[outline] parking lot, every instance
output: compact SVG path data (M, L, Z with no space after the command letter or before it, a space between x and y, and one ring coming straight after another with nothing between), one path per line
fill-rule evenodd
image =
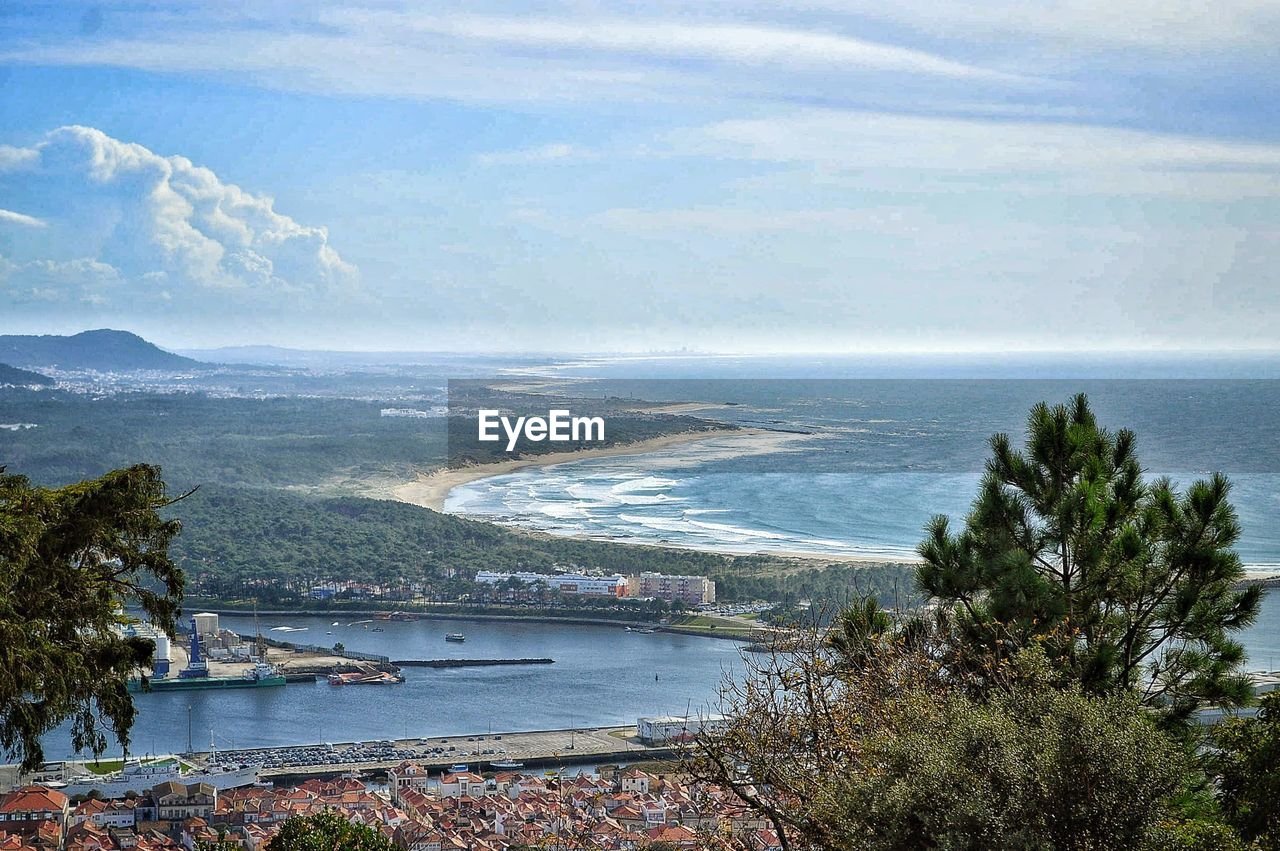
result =
M614 727L531 732L480 734L475 735L345 743L322 743L298 746L220 751L215 755L199 755L196 759L212 767L237 767L243 765L261 765L263 776L316 773L387 768L407 759L435 769L464 763L474 770L488 767L492 762L561 759L577 761L595 756L624 756L649 750L636 739L635 727Z

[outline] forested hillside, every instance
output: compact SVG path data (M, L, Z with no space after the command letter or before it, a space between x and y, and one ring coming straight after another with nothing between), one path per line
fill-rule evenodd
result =
M878 591L888 599L910 585L909 571L899 566L830 566L766 557L732 557L709 553L529 535L396 502L349 497L321 498L274 490L208 486L169 509L184 525L173 551L198 590L231 600L251 596L270 598L256 582L265 579L291 596L325 580L426 584L443 596L468 591L470 578L478 569L549 571L557 563L628 574L646 570L709 576L717 581L721 599L800 598L842 599L853 590Z
M15 367L0 362L0 385L27 386L37 385L48 386L54 384L54 379L39 373Z
M67 336L55 335L0 335L0 361L26 367L55 367L67 370L179 370L204 368L206 364L162 350L148 341L129 332L107 329L98 329Z

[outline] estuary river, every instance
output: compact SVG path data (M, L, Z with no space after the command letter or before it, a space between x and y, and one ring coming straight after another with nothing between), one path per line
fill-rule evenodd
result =
M381 623L384 633L355 625L332 626L335 617L297 616L260 619L264 633L296 642L326 645L341 641L348 648L402 659L550 657L553 665L444 669L406 668L406 683L394 686L333 687L326 682L271 688L137 694L138 715L131 752L176 753L187 749L189 712L192 743L197 750L207 750L211 736L219 749L329 741L343 741L632 724L641 715L697 713L711 702L724 675L742 667L739 642L666 633L643 635L615 627L517 622L439 620ZM71 756L68 731L60 729L45 740L49 759ZM251 634L252 618L223 617L222 626ZM266 631L284 625L308 629L285 635ZM446 632L464 632L466 643L445 642Z

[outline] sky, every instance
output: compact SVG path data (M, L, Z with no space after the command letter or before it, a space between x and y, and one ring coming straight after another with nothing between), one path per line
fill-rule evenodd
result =
M1280 5L1270 0L988 0L978 3L855 0L464 3L7 2L0 6L0 333L68 333L95 327L126 328L170 347L264 344L333 349L630 352L682 349L727 352L1280 349Z

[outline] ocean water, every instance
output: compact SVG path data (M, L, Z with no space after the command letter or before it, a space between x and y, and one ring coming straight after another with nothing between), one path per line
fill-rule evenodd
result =
M641 455L588 459L486 479L454 489L445 505L448 511L548 533L733 552L788 552L910 559L931 515L946 514L960 524L977 490L992 433L1006 432L1020 444L1028 410L1039 400L1057 404L1086 391L1101 423L1111 429L1130 428L1138 434L1138 453L1149 478L1166 475L1181 487L1216 470L1229 475L1242 532L1237 548L1243 561L1258 573L1280 573L1280 381L1261 379L852 379L813 377L755 379L733 375L759 366L756 362L700 364L712 377L618 378L618 362L576 366L574 392L674 402L715 402L700 415L779 433L767 440L730 436ZM1258 665L1280 654L1280 601L1270 599L1263 620L1250 631L1247 644ZM645 362L650 373L682 375L696 367L684 360ZM802 364L792 370L835 371L830 364Z

